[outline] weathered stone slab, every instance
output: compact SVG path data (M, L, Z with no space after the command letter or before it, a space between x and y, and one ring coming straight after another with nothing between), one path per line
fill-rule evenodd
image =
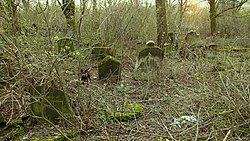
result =
M52 87L42 86L37 86L35 87L30 89L31 93L31 103L30 107L32 111L32 115L33 114L36 116L43 117L48 119L55 123L56 123L60 120L58 119L62 119L62 115L70 115L70 110L67 103L68 102L67 99L66 95L63 91L56 89Z
M169 32L171 33L168 33L168 43L165 43L163 47L164 53L164 55L169 57L172 56L176 55L178 48L178 42L177 33L173 32Z
M151 71L156 71L158 68L159 67L157 61L161 61L160 60L151 56L151 54L150 54L144 58L141 58L139 61L138 66L136 66L136 69L141 71L145 73Z
M113 55L112 50L112 48L110 47L93 47L92 50L92 56L95 58L99 59L99 60L104 58L108 55L112 56Z
M74 51L74 47L73 40L70 38L61 38L63 39L59 39L57 42L58 48L58 52L61 53L65 54L69 54L69 53Z
M173 32L169 32L171 33L168 33L168 42L169 42L172 49L177 49L178 47L178 42L177 33Z
M196 32L192 31L191 31L187 33L185 37L186 44L187 43L190 45L195 44L200 41L200 37L199 36Z
M161 58L159 59L163 59L164 54L161 48L157 47L149 47L145 48L139 52L138 59L139 60L143 58L144 58L150 54L152 55L150 56Z
M155 42L151 40L147 42L146 45L150 47L154 47L155 46Z
M119 81L121 77L121 62L113 57L109 55L107 56L99 62L98 67L98 79L102 81L104 81L115 82L115 83Z
M134 78L137 80L142 80L153 79L157 78L158 72L160 65L160 63L163 57L163 53L162 49L161 49L157 47L148 47L139 52L139 53L138 57L136 61L135 69L134 74Z

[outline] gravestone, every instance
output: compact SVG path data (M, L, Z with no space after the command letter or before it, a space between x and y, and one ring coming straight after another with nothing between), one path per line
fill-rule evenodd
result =
M169 32L171 33L168 33L168 43L165 43L163 47L164 53L165 55L169 57L175 55L177 53L178 45L177 33L173 32Z
M143 58L144 58L150 54L154 57L159 57L157 58L163 59L163 52L161 48L157 47L147 47L143 49L139 52L138 59L139 60Z
M43 86L38 86L30 88L31 98L31 103L30 107L33 115L46 118L53 122L54 123L58 123L61 118L62 120L62 115L65 116L71 115L70 114L70 110L67 103L67 98L66 94L62 91L54 88L53 87Z
M169 32L171 33L168 33L168 42L169 42L172 49L177 49L178 47L178 42L177 33L173 32Z
M190 31L190 32L186 34L185 39L186 43L190 45L193 45L198 44L196 43L200 41L200 37L199 36L196 32L192 31Z
M151 40L147 42L146 45L150 47L151 47L155 46L155 42Z
M92 47L92 53L91 53L93 57L99 59L99 60L104 58L108 55L112 56L113 54L111 48L112 47Z
M63 39L59 39L57 42L58 48L58 52L64 54L68 55L69 53L74 51L74 47L73 40L70 38L61 38Z
M121 77L121 62L113 57L109 55L107 56L98 63L98 79L102 81L106 81L110 82L115 83L119 81Z
M157 47L147 47L140 51L136 61L135 69L134 74L134 78L137 80L144 80L153 79L157 78L159 70L161 60L163 59L163 52L161 48Z

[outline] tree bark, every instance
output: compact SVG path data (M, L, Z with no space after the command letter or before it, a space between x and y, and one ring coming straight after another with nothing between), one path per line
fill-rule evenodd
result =
M179 12L180 14L179 19L180 17L179 21L179 25L178 26L180 30L181 28L183 19L185 11L186 11L187 1L188 0L178 0L179 4Z
M216 33L217 28L216 13L216 1L214 0L209 0L210 12L209 10L210 14L210 33L213 37Z
M93 5L93 12L96 13L97 13L97 0L94 0L92 1Z
M156 0L156 11L157 27L157 45L161 47L163 47L164 43L168 42L167 41L167 26L166 11L165 0Z
M75 16L75 4L74 0L63 0L62 3L63 1L62 9L67 21L68 28L73 29L71 30L76 31L76 27Z

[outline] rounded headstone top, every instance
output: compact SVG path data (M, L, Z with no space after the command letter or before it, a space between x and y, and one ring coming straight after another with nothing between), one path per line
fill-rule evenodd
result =
M148 46L155 46L155 42L151 40L150 40L145 44Z

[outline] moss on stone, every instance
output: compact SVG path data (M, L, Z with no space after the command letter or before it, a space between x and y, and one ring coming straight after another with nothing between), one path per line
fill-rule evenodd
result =
M106 80L111 79L113 81L118 81L120 79L121 69L121 62L113 57L109 55L107 56L99 62L98 67L98 76L99 80Z
M120 121L125 122L129 121L134 120L142 116L143 108L137 104L127 104L123 106L123 109L124 107L123 112L110 112L104 111L106 112L100 112L98 116L103 120L107 122L116 121Z
M139 60L146 57L147 57L150 53L152 57L157 57L161 59L163 59L164 53L162 49L158 47L149 47L142 49L140 52L139 50L138 60Z
M52 122L57 123L60 117L61 117L61 113L66 114L70 114L70 111L67 102L67 97L65 93L64 92L54 88L45 86L38 86L34 88L31 88L31 93L32 97L31 102L31 109L34 115L42 117L45 117L52 121Z

